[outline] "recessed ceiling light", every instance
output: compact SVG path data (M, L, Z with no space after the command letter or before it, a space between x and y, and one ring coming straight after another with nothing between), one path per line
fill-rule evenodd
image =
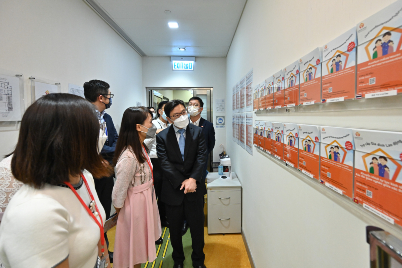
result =
M168 25L170 28L178 28L179 27L177 22L169 22Z
M179 48L180 51L186 51L186 48Z

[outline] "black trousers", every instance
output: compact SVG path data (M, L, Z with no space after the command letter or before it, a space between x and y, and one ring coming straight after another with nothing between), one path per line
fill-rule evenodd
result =
M106 215L106 219L103 220L106 221L110 216L111 207L112 201L112 194L114 183L114 173L112 176L99 179L94 178L95 186L96 191L100 201L105 211Z
M162 189L163 175L163 171L161 167L160 160L157 158L151 158L151 160L153 167L154 185L155 189L155 193L158 200L157 202L160 216L160 219L162 223L166 222L166 217L165 206L163 202L162 202L160 198Z
M192 240L192 261L194 266L204 265L205 255L203 251L204 245L204 216L203 205L204 201L203 196L195 201L191 202L185 198L180 206L171 206L166 204L166 213L169 224L170 233L170 237L173 249L173 253L172 256L175 263L183 263L185 258L184 254L182 240L182 229L184 216L189 224Z

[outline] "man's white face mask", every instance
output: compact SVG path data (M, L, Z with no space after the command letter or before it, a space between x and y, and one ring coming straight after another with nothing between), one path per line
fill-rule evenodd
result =
M189 112L190 116L194 116L193 117L198 115L199 113L199 107L197 106L188 106L188 114Z

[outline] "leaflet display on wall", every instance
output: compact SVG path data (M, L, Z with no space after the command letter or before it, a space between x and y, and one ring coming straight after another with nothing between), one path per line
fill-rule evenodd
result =
M265 123L264 121L260 121L258 135L258 146L260 149L264 149L265 144L264 135L265 127Z
M239 113L240 111L240 83L239 81L236 85L236 113Z
M284 70L282 70L274 74L273 78L274 82L274 108L279 108L284 107L284 97L285 99L284 90Z
M0 73L0 121L21 121L22 115L22 104L21 100L23 96L21 96L22 92L23 85L20 84L22 79L20 79L14 76L2 75Z
M299 83L300 85L299 76L299 62L297 61L295 62L284 69L285 75L285 99L284 106L287 107L293 107L299 105Z
M268 121L264 122L265 127L264 136L264 148L263 148L268 154L272 154L273 150L273 137L272 132L273 134L273 129L272 122L266 122Z
M353 198L353 160L354 142L352 129L323 126L321 129L321 162L320 181L328 187L333 190L348 197Z
M253 143L255 147L258 147L259 146L258 142L259 138L258 139L259 133L259 126L261 121L257 121L257 119L254 123L253 132Z
M252 155L253 155L253 114L251 111L250 113L246 113L246 130L245 128L246 134L246 146L245 148L248 153Z
M251 70L246 76L246 93L245 91L246 97L245 95L246 99L245 111L248 112L252 112L253 110L253 70Z
M265 109L266 105L266 98L265 100L266 91L265 80L264 82L259 84L259 90L258 88L259 96L258 94L259 98L258 109L261 110Z
M236 142L236 116L234 115L232 115L232 137L234 142Z
M244 149L246 149L246 114L242 113L244 114L240 114L240 146Z
M357 97L371 98L395 95L402 92L402 52L401 48L402 42L402 1L397 1L366 19L358 23L356 27L359 47L357 57L358 64L357 69Z
M281 160L283 160L283 123L277 123L273 122L272 124L273 128L273 139L274 137L272 148L272 155Z
M321 102L321 74L322 52L322 48L317 48L300 59L300 104L305 105L310 105Z
M402 166L402 133L354 129L353 132L356 149L355 154L355 181L354 194L355 200L365 208L382 218L393 224L402 225L402 174L401 170Z
M266 109L270 109L274 108L274 78L272 75L265 80L265 85L266 89L265 94L265 104L264 108Z
M232 90L232 110L234 114L236 111L236 86L234 86Z
M260 100L259 95L259 90L260 86L259 84L254 87L253 96L253 111L257 111L259 108L259 104Z
M238 145L240 145L240 138L241 132L240 134L241 120L239 113L237 116L236 114L236 140Z
M355 98L355 78L356 56L357 39L356 28L354 27L330 42L323 47L322 81L322 102L337 102Z
M241 79L239 83L239 88L240 92L239 96L240 98L240 102L239 113L241 113L245 112L246 106L246 77L245 77Z
M299 142L299 170L303 173L310 177L319 180L319 173L320 151L320 133L319 126L298 124Z
M299 137L297 124L291 123L284 123L283 126L283 132L284 150L283 157L286 164L294 168L298 168L298 155Z

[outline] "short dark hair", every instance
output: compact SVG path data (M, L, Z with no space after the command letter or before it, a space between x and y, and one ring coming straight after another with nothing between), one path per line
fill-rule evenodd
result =
M340 149L339 146L336 146L334 147Z
M201 108L202 107L204 106L204 103L201 98L200 98L196 96L195 96L191 98L190 97L189 102L193 100L197 100L199 103Z
M185 109L186 107L183 101L181 100L179 100L175 99L177 100L172 100L170 101L166 104L164 109L166 116L170 118L170 114L173 109L177 106L179 105L183 105Z
M116 146L113 164L116 165L119 158L122 152L129 147L131 147L131 149L135 155L138 162L142 164L146 161L146 157L143 153L142 148L143 145L147 149L145 145L140 143L140 138L138 134L137 128L137 124L143 125L144 121L148 118L149 110L145 107L139 106L141 107L131 107L126 109L123 115L119 135Z
M375 43L376 45L378 42L382 42L382 40L381 39L377 39Z
M53 185L59 185L69 181L69 175L74 176L80 175L85 168L95 177L100 178L111 175L111 167L103 165L103 159L97 152L100 125L93 105L81 97L64 93L54 93L42 97L28 107L23 116L18 140L11 163L11 170L16 179L35 188L41 188L46 183Z
M160 116L159 111L159 110L163 108L164 105L168 103L168 101L163 101L159 103L158 106L157 112L158 118Z
M388 161L386 157L384 156L379 156L379 159L385 159L383 160Z
M335 59L331 60L334 61L335 61Z
M391 32L389 31L385 33L384 32L383 37L388 36L386 35L392 36Z
M84 95L87 100L91 102L95 102L98 97L99 96L108 94L108 88L109 90L110 86L108 83L101 80L91 80L89 81L84 83L83 88L84 86Z
M341 57L341 55L339 53L336 57L337 59L337 57Z
M394 41L393 40L389 40L388 43L392 43L390 42L394 43Z
M378 160L377 157L373 157L372 160Z

